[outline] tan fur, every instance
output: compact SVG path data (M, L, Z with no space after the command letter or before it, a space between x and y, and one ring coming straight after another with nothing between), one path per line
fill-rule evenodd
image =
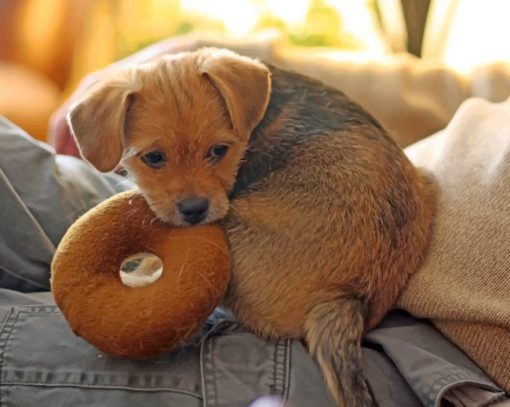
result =
M170 56L139 66L137 70L130 68L96 85L72 108L68 118L73 133L84 157L102 171L112 170L121 160L123 154L123 164L134 177L141 190L145 192L150 206L161 219L177 225L183 224L175 208L178 202L189 196L203 196L211 198L211 208L206 221L210 222L222 218L226 215L229 205L226 192L232 187L249 135L264 113L269 96L269 71L261 64L225 51L215 52L209 49L207 53L185 54ZM141 162L140 156L155 148L165 151L169 158L168 164L163 170L155 171ZM211 146L221 142L229 144L231 149L225 160L213 167L203 159ZM232 73L240 65L245 66L246 73L234 81ZM134 96L129 109L127 127L124 119L129 95ZM231 86L230 81L236 89L240 87L244 96L240 98ZM251 104L241 103L242 99L249 99Z
M105 172L113 170L120 160L126 144L124 129L125 118L129 105L130 97L140 86L136 81L131 70L126 70L115 77L98 84L91 89L71 107L68 119L72 132L76 139L81 153L89 161L98 169ZM97 148L99 143L101 147Z
M288 106L267 105L271 80L267 70L261 63L221 50L208 49L161 59L139 69L126 88L141 85L127 115L123 163L134 178L158 217L174 224L182 224L176 209L177 201L190 196L202 196L211 199L211 209L205 222L221 219L229 241L233 264L232 276L224 302L247 327L266 337L303 337L322 368L331 391L340 406L369 406L374 402L362 373L360 343L363 333L376 325L395 302L399 292L423 259L429 239L435 203L433 184L415 169L379 126L360 114L360 121L325 136L309 137L304 144L292 144L295 153L266 175L252 188L248 187L229 201L228 197L243 159L250 160L249 135L266 110L264 127L256 131L259 149L273 150L285 133L304 131L316 118L314 114L301 119L299 113L312 97L313 89L302 93ZM344 96L329 90L325 94L316 83L312 83L320 103L336 102L332 117L325 115L323 107L317 114L330 120L361 111L359 107L353 108ZM156 170L146 167L139 155L155 146L169 156L166 167ZM226 158L214 166L203 158L210 146L225 141L232 146ZM97 98L91 97L76 108L84 112L102 111ZM103 148L109 142L103 137L97 139L95 155L109 154L111 147ZM287 98L288 91L284 82L273 97ZM98 136L93 129L88 136L77 134L77 141ZM87 132L81 123L74 132Z
M246 141L253 130L263 117L269 100L270 86L269 73L266 67L246 57L236 55L227 50L207 49L201 52L198 60L199 72L206 75L220 92L228 109L234 129Z

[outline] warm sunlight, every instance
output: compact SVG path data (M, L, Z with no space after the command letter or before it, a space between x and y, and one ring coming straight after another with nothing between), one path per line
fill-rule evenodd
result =
M218 0L214 1L202 0L181 0L183 11L209 18L221 21L229 33L233 35L240 36L248 34L256 25L258 17L258 12L251 0L238 0L234 1L226 0Z
M348 1L334 0L282 0L278 1L262 0L220 0L212 2L205 0L181 0L182 11L189 17L190 24L196 27L205 22L209 22L214 31L222 27L226 35L237 37L244 37L258 30L275 28L283 32L294 44L309 46L325 46L349 49L362 49L366 51L379 51L384 48L378 33L378 24L373 1L367 0L352 0Z
M311 1L309 0L283 0L281 1L264 1L264 6L267 7L268 11L277 17L281 18L286 24L290 25L294 25L298 24L303 23L309 10Z
M447 65L459 71L466 73L477 67L496 61L505 61L510 62L510 50L508 43L510 36L510 26L507 21L510 14L510 2L498 0L464 0L462 1L435 1L432 13L433 18L427 27L429 39L424 48L424 56L437 58L444 61Z

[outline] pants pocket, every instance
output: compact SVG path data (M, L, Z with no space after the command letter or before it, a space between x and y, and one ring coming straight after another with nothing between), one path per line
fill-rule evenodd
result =
M155 407L172 405L186 407L197 407L202 405L199 347L192 344L164 357L147 360L118 360L102 353L82 339L74 335L56 306L46 305L12 307L4 319L0 334L0 405L21 407L40 406L96 406L123 407L148 405Z

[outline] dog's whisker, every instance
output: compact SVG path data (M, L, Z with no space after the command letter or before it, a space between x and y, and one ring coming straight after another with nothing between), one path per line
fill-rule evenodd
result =
M126 214L125 214L127 218L134 216L139 210L140 209L134 208L126 212Z
M171 236L170 239L175 240L186 240L191 239L196 240L194 239L199 239L215 247L220 250L220 251L226 255L229 255L229 251L220 246L213 241L205 238L201 236L191 235L193 236Z
M197 238L206 242L220 250L220 251L226 255L229 255L229 251L215 243L215 241L207 239L203 237L199 236L197 236Z
M178 275L177 281L178 283L181 281L182 275L183 272L188 259L188 256L190 252L190 251L189 247L187 251L186 251L183 263L181 265Z

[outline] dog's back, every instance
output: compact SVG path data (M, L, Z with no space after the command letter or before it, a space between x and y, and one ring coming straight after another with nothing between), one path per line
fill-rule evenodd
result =
M231 209L224 222L233 258L233 276L225 301L245 325L263 335L305 337L340 405L363 406L373 402L361 371L361 353L359 345L363 332L378 323L395 302L400 291L422 260L428 244L434 207L434 189L432 184L413 167L396 144L370 115L340 92L299 75L272 68L272 96L264 118L253 133L231 197Z

